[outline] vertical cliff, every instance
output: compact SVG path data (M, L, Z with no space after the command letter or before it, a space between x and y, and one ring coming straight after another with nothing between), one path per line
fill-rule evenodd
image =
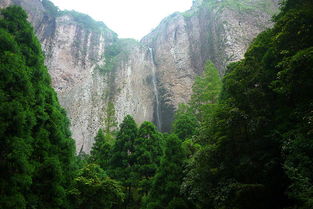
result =
M155 58L154 56L158 80L158 88L160 92L161 107L162 131L168 131L173 117L173 109L177 108L178 104L188 102L192 91L192 87L195 76L202 72L204 64L210 59L219 70L221 77L225 72L227 64L242 59L245 52L249 44L257 34L271 26L271 17L278 9L278 0L242 0L238 1L228 0L203 0L194 2L193 6L189 11L182 13L176 13L164 19L154 31L143 38L141 42L154 50Z
M278 9L278 0L242 0L238 1L228 0L200 0L194 2L193 6L189 11L182 13L175 13L163 20L159 26L141 40L141 50L132 50L130 58L126 61L122 61L124 67L117 67L117 71L129 75L125 72L133 73L132 68L137 70L138 74L134 73L131 77L134 78L131 85L127 79L127 85L117 87L123 92L128 92L128 94L116 94L115 101L118 112L118 121L120 122L127 113L131 113L139 123L143 120L154 121L161 131L169 131L173 116L174 111L180 103L185 103L189 101L195 76L201 74L204 65L208 60L212 61L219 70L221 77L225 72L227 64L242 59L245 51L255 36L259 33L272 25L271 17ZM120 76L115 81L120 84L124 82L125 76ZM148 52L153 59L149 62ZM150 84L143 82L144 80L149 81L150 79ZM144 94L141 88L145 89ZM134 90L139 88L141 91ZM155 89L154 85L156 85L157 91ZM153 106L150 106L152 101Z
M86 15L71 11L59 11L50 1L30 0L0 0L0 7L5 7L13 4L21 6L28 12L30 20L42 45L46 58L46 64L52 79L52 83L58 95L61 104L66 110L71 122L72 135L76 142L77 151L82 150L88 152L93 144L92 140L98 129L102 124L103 113L107 102L103 97L105 90L109 88L107 80L108 76L100 73L100 71L95 67L104 62L104 55L107 47L117 40L117 35L106 27L103 23L97 22Z
M102 23L94 21L86 15L71 11L60 11L47 0L0 0L0 7L5 7L12 4L20 5L26 10L40 40L46 56L46 64L52 77L53 85L57 92L60 102L66 110L71 122L73 137L76 141L77 151L89 152L93 142L93 138L99 128L103 126L103 121L105 109L109 100L114 103L119 124L125 115L132 114L139 124L146 120L155 122L159 129L165 131L169 130L175 108L181 103L187 103L190 97L194 78L202 72L205 62L211 60L223 76L227 63L241 59L250 42L259 32L272 25L270 21L272 15L278 8L276 0L197 0L189 11L182 13L176 13L164 19L156 29L142 39L140 43L133 40L118 40L116 34L109 29ZM108 56L110 49L118 43L121 49Z

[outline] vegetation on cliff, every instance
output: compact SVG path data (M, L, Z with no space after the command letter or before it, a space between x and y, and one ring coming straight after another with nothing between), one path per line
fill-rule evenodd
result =
M262 0L258 1L244 0L236 1L238 0L203 0L201 5L202 7L204 6L208 8L215 9L221 9L226 8L234 10L245 11L249 11L253 12L258 11L263 11L271 15L275 14L277 11L277 7L274 5L278 2L276 0L276 2L272 0Z
M117 38L117 34L116 34L111 30L101 21L96 21L88 15L72 10L71 11L67 10L61 10L56 6L49 0L42 0L42 4L45 9L46 13L47 14L51 17L55 18L61 16L68 15L72 17L74 21L78 23L82 28L88 29L92 31L103 32L109 32L110 34L114 34Z
M137 41L133 39L115 39L113 43L106 48L104 55L104 63L100 65L95 66L101 73L106 74L114 71L117 66L121 60L127 60L130 54L134 47L135 47L141 44Z
M253 0L255 1L247 0L194 0L192 9L182 13L183 17L189 18L193 16L198 13L201 9L205 8L211 10L217 10L221 11L225 9L228 9L236 11L242 12L242 14L249 13L254 13L262 11L263 12L268 14L272 16L278 12L277 7L278 0Z

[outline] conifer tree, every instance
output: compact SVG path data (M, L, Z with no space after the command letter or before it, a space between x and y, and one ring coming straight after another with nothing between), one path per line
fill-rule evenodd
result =
M126 196L125 203L125 208L129 205L132 200L131 192L134 184L133 172L134 158L133 160L134 147L134 143L137 136L137 126L133 118L129 115L126 115L122 123L120 124L120 128L117 134L116 141L112 149L111 156L109 163L109 173L112 178L120 181L125 189Z
M117 124L115 113L115 109L114 105L112 101L109 101L105 112L105 118L104 122L105 130L105 134L108 135L108 134L112 135L112 130L116 128Z
M173 133L175 134L182 140L190 139L194 134L195 136L198 126L198 122L196 117L192 109L189 105L184 104L180 104L176 112L175 113L173 124Z
M154 176L159 163L161 152L160 144L161 140L161 134L157 130L153 123L149 122L144 122L140 127L138 131L138 136L135 141L134 146L134 171L136 179L136 183L139 190L142 195L144 194L146 195L150 189L152 181L152 177Z
M90 160L91 162L99 165L102 169L106 170L108 167L108 162L110 157L110 153L112 146L109 142L109 140L106 136L109 136L106 134L105 136L104 134L101 128L99 130L96 137L95 138L95 142L91 150L90 155Z
M192 88L193 92L191 99L190 104L195 115L200 123L204 121L208 116L210 114L214 111L214 107L216 106L222 86L222 83L218 71L212 62L208 61L205 65L203 75L196 77L194 84Z
M26 191L30 189L34 167L30 159L33 149L32 144L34 140L31 129L35 126L35 114L32 109L33 103L35 97L27 67L23 61L23 56L20 54L18 45L13 36L1 27L0 32L0 94L0 141L1 145L0 170L0 208L26 208L27 202ZM4 21L0 19L1 23Z
M0 208L57 208L68 207L66 190L71 182L73 172L74 142L70 137L69 124L64 111L59 105L56 94L51 85L50 77L44 63L44 57L39 42L35 36L31 25L27 21L27 14L19 7L14 6L1 10L0 23L0 61L0 114L1 160Z
M175 135L172 134L166 137L165 140L164 151L162 156L160 165L153 180L152 188L145 202L145 208L151 209L176 208L186 209L193 208L189 204L180 194L180 189L182 181L184 176L183 172L186 158L182 148L182 144L180 139Z
M222 89L222 83L218 71L215 67L213 63L209 61L206 64L204 70L203 75L196 77L192 90L194 90L189 103L193 115L196 119L194 123L197 123L196 127L194 131L197 132L198 137L196 137L197 143L203 144L207 143L206 135L210 131L209 127L215 122L211 120L213 115L218 107L218 100L220 96L220 93ZM192 116L189 116L189 120L191 120Z

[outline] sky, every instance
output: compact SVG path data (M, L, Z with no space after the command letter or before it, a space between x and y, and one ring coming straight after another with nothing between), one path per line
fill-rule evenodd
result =
M162 19L177 11L182 12L191 8L192 0L49 0L51 1L62 10L66 9L69 10L73 10L90 15L93 18L98 21L102 21L112 30L118 34L119 38L132 38L139 40L150 32L159 24Z

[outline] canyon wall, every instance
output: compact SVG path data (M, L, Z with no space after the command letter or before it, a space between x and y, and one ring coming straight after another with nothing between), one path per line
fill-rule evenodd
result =
M42 45L43 50L46 56L46 63L61 104L66 110L71 122L72 135L76 142L77 151L89 152L92 146L94 137L99 128L103 127L105 112L109 101L114 103L117 120L119 124L127 114L133 115L138 124L144 121L153 121L161 131L169 131L174 112L179 103L187 103L191 95L194 78L203 71L203 67L208 60L212 61L218 69L221 76L225 73L227 64L241 59L249 44L258 33L271 26L271 17L278 9L278 0L195 0L192 9L183 13L175 13L163 20L157 28L147 35L139 42L132 40L119 40L116 34L102 23L94 21L88 16L72 11L60 11L46 0L0 0L0 7L5 7L13 4L22 6L29 13L29 19L33 26ZM108 60L107 51L118 42L122 48L114 57L114 63ZM100 70L110 64L113 65L106 71Z

